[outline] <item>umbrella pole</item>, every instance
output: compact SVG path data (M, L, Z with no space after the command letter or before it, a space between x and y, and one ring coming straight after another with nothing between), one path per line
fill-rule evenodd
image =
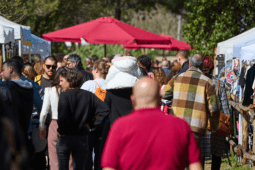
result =
M104 44L104 57L106 57L106 44Z
M163 59L165 56L165 50L163 50Z

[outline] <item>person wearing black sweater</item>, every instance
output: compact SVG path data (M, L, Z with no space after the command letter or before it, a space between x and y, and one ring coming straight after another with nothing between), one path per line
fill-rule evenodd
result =
M58 129L59 137L57 143L57 151L59 163L59 169L64 170L68 170L68 168L70 153L72 154L73 162L73 170L83 170L85 167L85 161L89 151L88 144L88 136L89 128L88 124L94 121L94 125L97 127L101 125L106 117L109 115L110 111L106 104L96 97L93 93L80 89L79 89L83 82L83 78L81 74L78 70L74 68L75 69L66 69L66 72L61 72L60 77L60 86L65 91L61 93L59 98L58 113ZM98 117L94 120L95 115Z
M20 133L23 137L25 142L28 149L29 155L32 159L32 157L34 153L34 149L30 140L28 140L28 134L27 132L29 128L30 120L32 114L33 108L33 92L34 94L32 83L31 83L26 80L21 80L21 72L22 68L21 65L16 61L11 59L3 63L3 70L1 74L2 77L4 81L0 84L1 86L5 87L6 98L1 99L1 100L5 99L4 103L0 102L5 106L3 108L10 118L19 128Z
M0 106L1 110L0 119L0 146L1 150L0 159L0 169L4 169L7 170L12 169L15 165L18 169L23 170L30 170L30 168L28 156L26 143L25 136L20 127L19 122L17 118L15 118L18 113L18 111L12 99L11 93L8 87L4 86L5 85L0 85Z

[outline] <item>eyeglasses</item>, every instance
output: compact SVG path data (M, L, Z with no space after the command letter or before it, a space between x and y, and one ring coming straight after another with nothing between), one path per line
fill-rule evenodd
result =
M67 65L67 66L71 64L71 62L65 64Z
M45 64L47 68L48 69L53 68L51 69L56 69L58 67L55 65L47 65Z

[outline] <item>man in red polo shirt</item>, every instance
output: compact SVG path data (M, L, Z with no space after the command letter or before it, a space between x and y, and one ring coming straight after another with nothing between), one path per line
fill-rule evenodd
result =
M166 115L158 109L159 96L158 91L159 87L155 81L147 77L143 77L137 82L133 89L133 94L131 98L135 110L130 114L117 119L112 126L107 139L102 157L101 167L102 166L104 170L119 170L117 169L126 170L143 170L147 169L156 170L154 169L162 170L166 169L177 170L187 167L191 170L201 170L202 168L201 164L200 151L194 135L189 126L184 120L170 115Z

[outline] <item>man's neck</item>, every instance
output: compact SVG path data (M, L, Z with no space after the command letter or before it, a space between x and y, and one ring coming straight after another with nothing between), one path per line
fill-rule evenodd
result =
M16 75L14 76L13 76L11 80L16 80L17 81L21 80L20 76Z
M50 80L53 78L51 77L50 77L46 74L45 73L41 76L43 76L43 78Z
M159 107L157 105L157 104L148 105L144 105L138 104L134 107L135 110L144 109L151 109Z

